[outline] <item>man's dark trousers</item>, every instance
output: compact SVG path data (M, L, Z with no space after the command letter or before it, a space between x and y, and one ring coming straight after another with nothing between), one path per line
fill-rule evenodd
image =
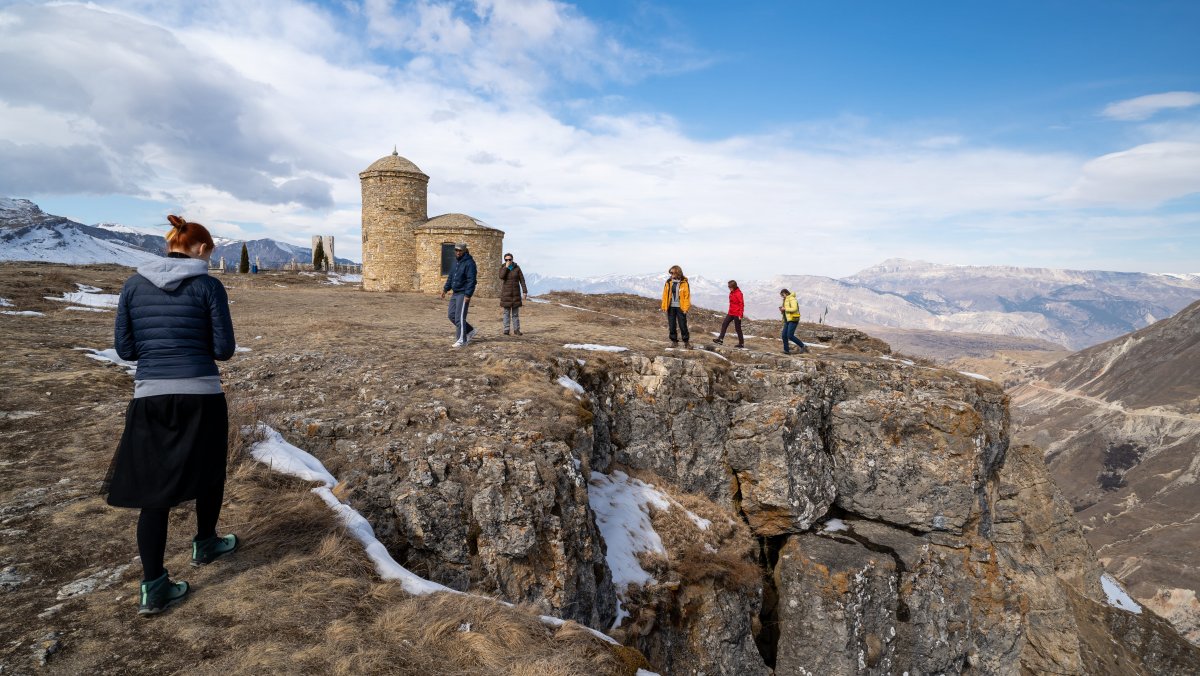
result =
M467 320L469 305L467 301L467 297L464 293L454 292L451 297L448 309L448 316L450 320L456 327L456 334L457 340L465 342L466 336L474 330Z

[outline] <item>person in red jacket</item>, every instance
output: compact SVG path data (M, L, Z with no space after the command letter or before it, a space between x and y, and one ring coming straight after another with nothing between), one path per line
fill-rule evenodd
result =
M729 299L729 309L722 325L719 337L712 339L715 344L723 344L723 340L730 323L734 325L739 341L736 347L745 348L741 325L741 320L744 315L744 302L743 295L738 286L736 281L730 279L728 286L730 290Z

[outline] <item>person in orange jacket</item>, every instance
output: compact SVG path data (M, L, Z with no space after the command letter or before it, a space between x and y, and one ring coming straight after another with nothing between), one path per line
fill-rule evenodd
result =
M687 323L687 313L690 308L690 291L687 279L679 265L674 265L669 270L670 277L664 284L661 308L667 315L669 338L673 344L677 346L679 338L682 338L685 348L691 349L689 333Z
M741 320L744 316L744 299L736 280L729 280L728 285L730 290L729 299L729 310L722 324L720 335L712 341L717 344L722 344L729 325L733 322L739 341L736 347L745 348L741 324Z

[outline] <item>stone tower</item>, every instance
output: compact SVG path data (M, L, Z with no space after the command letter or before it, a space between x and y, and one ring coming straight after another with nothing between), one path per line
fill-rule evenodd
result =
M417 291L418 287L414 230L428 221L427 208L427 190L429 177L412 162L394 152L376 161L359 174L362 190L363 289L370 291Z

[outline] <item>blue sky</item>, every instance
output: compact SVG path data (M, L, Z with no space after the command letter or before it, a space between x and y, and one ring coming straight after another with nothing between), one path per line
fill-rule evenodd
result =
M359 256L358 171L395 145L430 176L430 213L466 212L507 231L506 244L532 272L579 275L647 272L676 264L715 278L807 273L842 276L892 256L940 262L1175 272L1200 270L1200 2L679 2L508 0L365 0L166 3L126 0L83 5L12 2L0 6L0 159L0 195L32 198L47 210L87 222L114 221L149 228L177 211L229 237L269 236L302 244L317 232L336 235L339 255Z

